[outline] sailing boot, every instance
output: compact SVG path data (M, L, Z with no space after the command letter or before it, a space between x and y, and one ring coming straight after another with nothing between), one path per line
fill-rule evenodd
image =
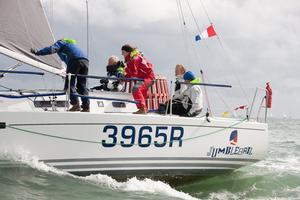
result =
M142 107L140 108L139 109L139 110L135 112L132 113L134 114L147 114L147 109L143 107Z
M90 112L90 109L88 108L84 108L80 111L83 112Z
M81 109L80 108L80 104L78 103L74 104L69 110L69 112L80 111Z

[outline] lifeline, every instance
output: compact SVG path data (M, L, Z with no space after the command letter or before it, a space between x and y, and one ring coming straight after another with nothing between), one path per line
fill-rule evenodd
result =
M253 147L233 147L229 146L222 148L216 148L213 146L211 146L209 152L207 152L207 156L212 157L218 157L216 156L220 154L227 155L242 155L246 154L248 155L252 155L252 153Z

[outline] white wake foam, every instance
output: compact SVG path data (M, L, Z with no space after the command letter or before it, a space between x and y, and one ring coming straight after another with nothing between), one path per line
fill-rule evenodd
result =
M299 157L291 156L287 156L289 157L282 158L270 159L264 160L254 164L255 166L259 167L266 168L271 171L282 172L288 172L286 171L293 172L299 174L300 172L300 159Z
M45 164L44 162L39 161L39 158L30 154L31 153L21 148L20 148L14 151L8 151L2 154L2 157L6 159L11 160L25 164L31 167L40 171L47 172L51 172L58 175L69 176L73 176L73 175Z
M188 200L195 200L198 198L195 198L188 194L174 189L169 185L160 181L156 181L149 179L139 180L135 177L130 179L126 182L118 182L112 178L108 176L99 174L95 175L91 175L84 178L86 180L94 182L99 184L103 186L106 186L112 189L117 189L128 192L147 192L145 193L164 195L172 197L177 198Z
M143 192L156 195L165 195L171 197L187 200L195 200L197 199L188 194L174 189L169 185L160 181L156 181L149 179L139 180L136 178L132 178L125 182L119 182L109 176L100 174L92 175L86 177L82 177L76 176L64 171L57 169L46 164L40 161L38 157L33 156L28 152L22 149L20 149L13 153L11 152L5 156L8 158L15 161L20 162L40 171L49 173L53 173L60 176L66 176L75 178L83 181L87 181L93 183L116 190L119 190L127 192Z

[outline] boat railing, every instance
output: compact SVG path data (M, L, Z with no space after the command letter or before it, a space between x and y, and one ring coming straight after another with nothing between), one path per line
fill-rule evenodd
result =
M267 115L268 109L267 102L268 90L267 90L264 88L257 87L254 94L251 105L249 113L247 117L250 119L252 116L253 111L255 106L256 100L258 96L258 92L260 91L265 92L265 94L262 98L260 103L258 107L256 118L257 121L260 121L260 118L261 110L264 109L264 122L268 121L267 120Z
M166 78L160 75L156 75L154 83L150 86L147 93L146 104L147 106L149 111L155 111L159 108L159 104L161 103L165 103L169 98L169 91L167 82ZM119 91L117 92L132 93L133 86L139 81L144 81L143 79L135 78L128 78L106 77L102 76L86 75L77 75L68 73L66 77L67 79L70 80L72 76L77 76L89 78L93 79L112 80L124 82L123 88ZM121 99L107 98L101 97L83 96L90 99L98 99L116 101L120 101L130 103L138 103L135 101L125 99ZM66 91L66 102L69 102L71 93L70 88L70 81L69 81L68 82L68 87ZM76 96L80 97L84 97L81 95L77 95L76 93ZM65 108L69 107L68 103Z

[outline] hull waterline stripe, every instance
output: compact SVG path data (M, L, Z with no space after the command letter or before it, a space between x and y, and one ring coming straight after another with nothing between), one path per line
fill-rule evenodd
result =
M122 170L118 169L108 170L103 170L105 169L100 170L94 169L96 170L66 170L70 173L81 176L86 176L92 174L96 174L103 173L115 177L113 178L119 177L126 176L124 177L133 176L137 176L141 175L143 176L157 177L170 178L174 177L177 181L177 177L181 177L183 176L188 177L192 176L193 177L197 177L201 176L205 177L210 176L214 176L220 174L224 175L224 173L228 173L233 171L235 169L219 168L215 168L205 169L201 168L195 169L174 169L170 168L168 169L154 169L156 170L150 169L152 170L146 169L130 169Z
M175 168L205 168L209 167L211 168L215 167L230 168L234 168L232 169L238 168L245 165L237 164L224 164L222 163L218 164L212 163L214 164L206 163L197 164L195 163L145 163L147 164L142 163L140 164L99 164L91 165L93 164L75 165L54 165L53 167L60 169L86 169L101 168L105 169L110 168L108 169L117 168L147 168L160 167L164 168L168 167Z
M233 158L218 158L200 157L122 157L118 158L88 158L68 159L51 159L39 160L39 161L47 163L52 163L71 162L94 162L101 161L99 162L112 161L151 161L156 160L163 161L161 160L172 161L208 161L206 160L213 161L222 161L241 162L257 162L261 160L257 159L253 159Z

